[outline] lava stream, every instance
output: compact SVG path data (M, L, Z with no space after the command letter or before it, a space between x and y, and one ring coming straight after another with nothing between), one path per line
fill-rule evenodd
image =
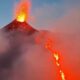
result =
M56 61L56 65L58 68L61 79L62 80L66 80L65 77L65 75L62 69L61 70L61 65L59 61L60 57L58 52L54 52L54 50L52 48L52 41L50 40L48 40L45 45L45 47L50 53L51 51L51 53L55 59Z

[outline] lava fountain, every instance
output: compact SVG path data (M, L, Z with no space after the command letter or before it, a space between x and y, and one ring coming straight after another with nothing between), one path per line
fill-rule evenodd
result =
M22 22L26 22L27 21L29 16L30 8L31 4L30 6L30 1L28 0L27 1L25 0L22 1L22 0L16 5L15 9L16 7L15 12L15 17L17 21Z

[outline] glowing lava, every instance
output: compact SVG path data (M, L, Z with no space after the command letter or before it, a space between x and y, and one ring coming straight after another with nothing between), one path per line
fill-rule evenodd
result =
M28 20L30 8L30 2L31 1L27 0L27 2L24 0L20 0L22 1L18 4L17 5L15 11L16 20L20 22L24 22Z
M50 38L49 38L45 40L44 46L52 55L56 62L56 65L58 69L60 79L59 77L58 80L66 80L66 77L64 71L62 69L60 62L60 54L56 51L54 51L53 47L52 43L53 45L53 40ZM39 42L40 44L43 38L43 35L41 35L36 38L38 39L35 39L35 40L38 45Z
M54 50L52 48L52 42L51 44L52 41L53 40L49 41L51 40L48 40L45 45L45 49L46 47L48 51L51 52L51 53L55 59L56 60L56 64L58 68L61 79L62 80L66 80L65 77L65 75L62 69L61 70L61 65L59 61L60 57L58 52L54 52ZM59 80L59 79L58 78L58 80Z
M21 22L25 22L26 20L26 16L24 12L21 12L17 17L17 21Z

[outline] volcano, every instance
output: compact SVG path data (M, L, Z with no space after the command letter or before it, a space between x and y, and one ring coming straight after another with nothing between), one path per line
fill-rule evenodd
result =
M15 20L13 21L3 28L3 30L8 31L19 31L24 32L28 35L33 34L33 33L39 31L31 27L28 23L24 22L20 22L16 20Z
M13 21L1 29L0 31L4 33L7 40L8 38L9 42L9 49L6 49L6 51L0 52L1 56L0 54L0 80L7 80L8 76L10 73L9 74L10 70L11 69L12 69L15 62L17 62L17 61L21 55L22 55L20 50L21 46L30 44L34 44L34 36L33 35L39 31L31 27L28 23L24 22L19 22L15 20ZM7 71L4 71L5 70Z
M17 55L18 57L18 53L20 55L18 51L18 49L20 46L21 45L27 43L32 43L33 41L32 37L33 38L32 34L33 35L39 31L31 27L28 23L24 22L19 22L15 20L13 21L9 24L1 29L1 32L2 30L5 35L6 35L6 39L7 37L10 42L10 49L8 50L4 53L0 53L0 54L4 54L5 55L1 55L0 62L0 69L1 67L4 68L9 67L11 64L13 60Z
M42 56L43 54L37 52L42 51L43 53L43 49L41 45L38 46L37 44L38 42L39 44L39 39L42 38L42 37L44 33L41 32L41 35L40 32L40 31L36 30L38 29L35 29L26 22L28 20L29 14L29 9L27 8L30 8L30 4L25 2L25 0L21 0L20 4L18 4L16 8L17 8L16 14L13 16L15 16L15 20L12 21L12 22L5 26L1 29L0 30L0 46L1 44L0 49L0 80L44 80L45 75L45 70L43 71L41 71L42 67L39 67L42 65L43 67L44 68L46 60L45 55L44 57ZM40 66L36 66L39 65L38 63L42 64ZM43 75L36 75L40 73ZM37 72L37 68L40 71L38 72ZM36 41L35 39L37 36L37 40ZM26 71L27 69L27 73L25 73ZM45 58L45 60L43 59L42 58ZM41 59L40 57L38 56L41 56ZM37 41L37 43L35 42ZM35 68L36 70L34 70ZM27 59L29 60L26 60ZM45 79L46 80L47 78Z

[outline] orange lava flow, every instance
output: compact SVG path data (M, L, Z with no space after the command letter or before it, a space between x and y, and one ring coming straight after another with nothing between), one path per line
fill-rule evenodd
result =
M61 70L61 65L59 61L60 57L58 52L54 52L54 50L52 48L52 43L51 42L53 41L48 40L45 45L45 47L50 53L51 51L51 53L55 59L56 61L56 66L58 67L61 80L66 80L65 77L65 75L62 69ZM59 79L58 78L58 80L59 80Z
M27 21L27 20L29 16L30 3L29 0L27 0L27 2L25 0L21 1L21 2L17 4L15 12L16 20L20 22L24 22Z

